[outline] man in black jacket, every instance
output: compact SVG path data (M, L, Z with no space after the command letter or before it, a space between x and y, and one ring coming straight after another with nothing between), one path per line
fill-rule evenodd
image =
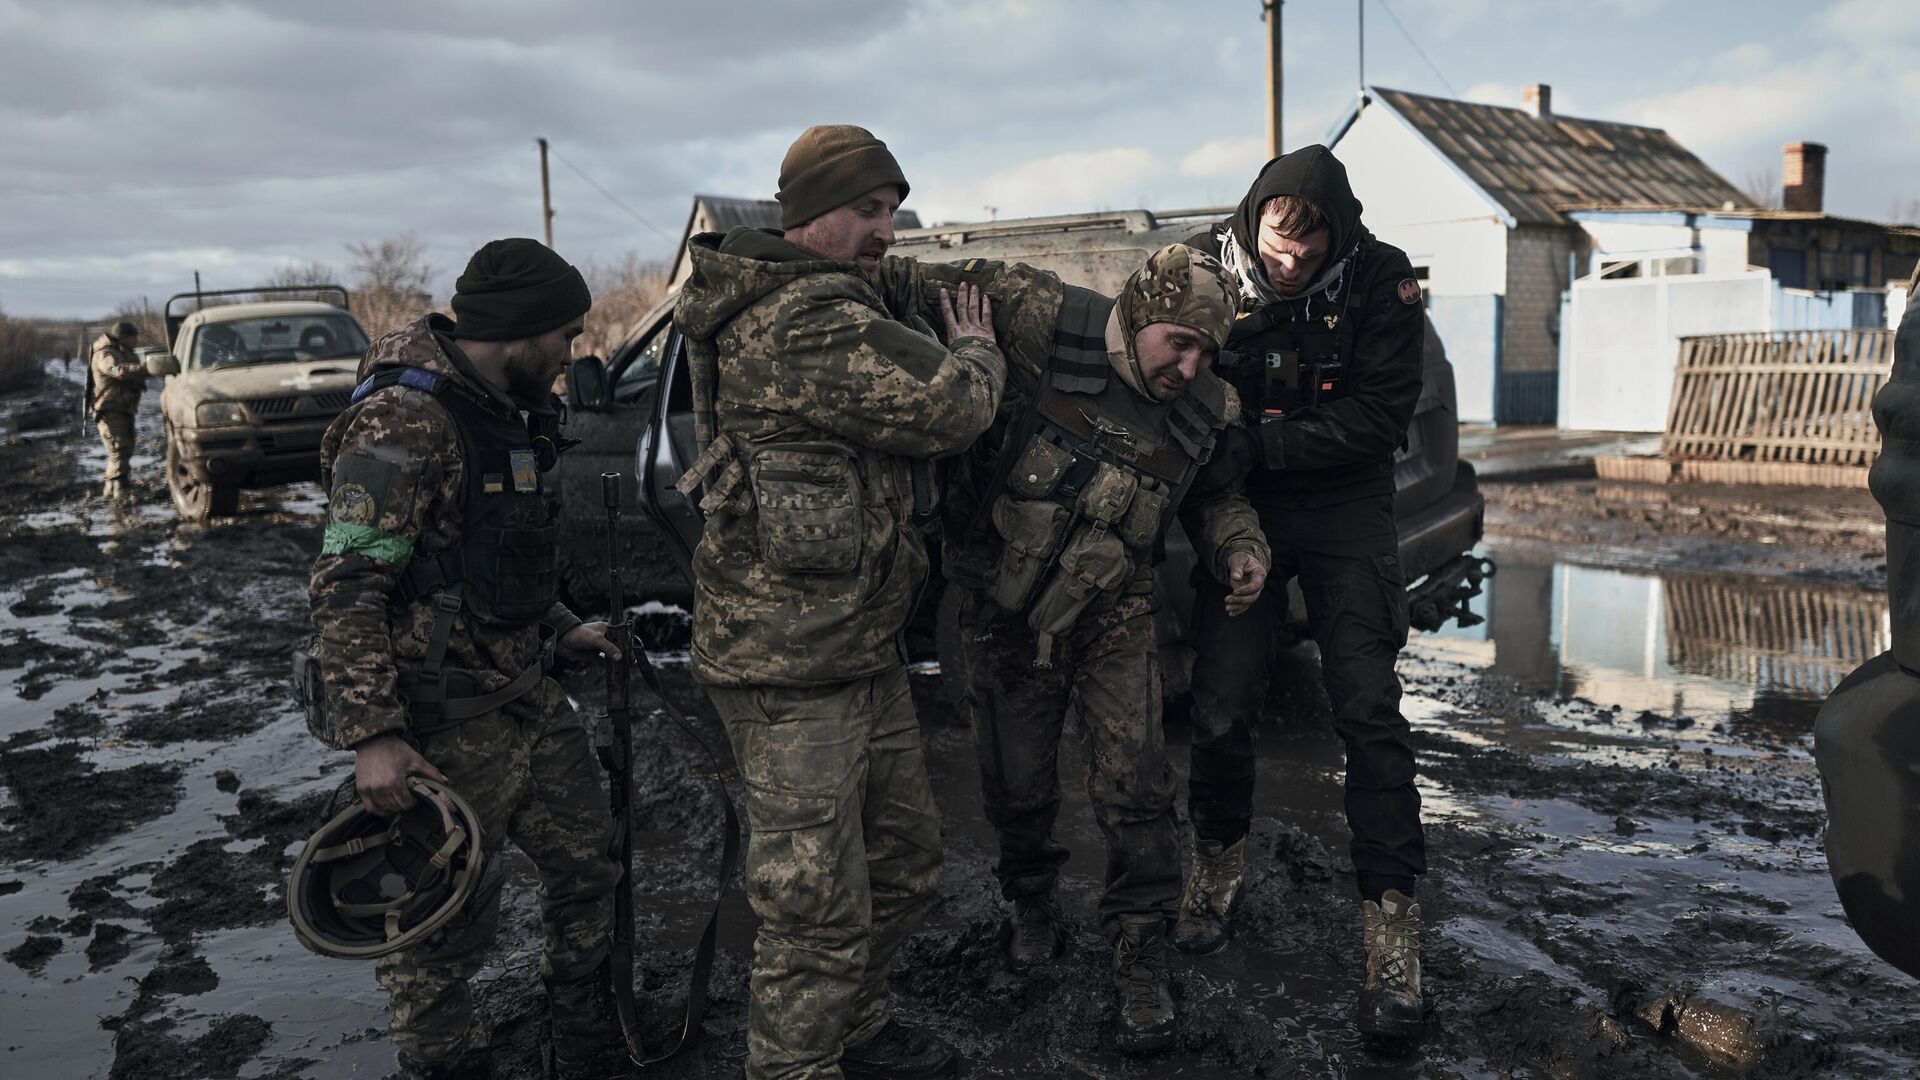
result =
M1393 454L1403 441L1421 391L1424 318L1421 290L1405 254L1367 232L1343 166L1326 147L1315 144L1268 162L1231 218L1187 243L1219 256L1238 278L1240 316L1225 348L1238 356L1227 374L1247 404L1248 425L1236 450L1256 459L1247 492L1272 547L1272 583L1298 575L1347 764L1345 805L1365 929L1366 971L1358 1024L1368 1037L1399 1041L1417 1036L1422 1022L1415 881L1425 868L1419 797L1395 664L1409 627L1394 514ZM1265 693L1272 634L1286 617L1286 590L1271 587L1248 614L1228 622L1219 584L1202 580L1196 609L1190 802L1197 843L1174 943L1189 952L1209 952L1225 945L1228 917L1243 879L1254 775L1252 726Z

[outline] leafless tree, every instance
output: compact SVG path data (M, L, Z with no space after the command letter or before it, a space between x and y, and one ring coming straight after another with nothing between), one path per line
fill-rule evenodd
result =
M1757 205L1766 208L1777 209L1782 206L1783 193L1779 174L1775 168L1748 170L1741 191Z
M310 261L303 263L289 263L273 273L261 284L269 288L298 288L342 283L339 273L332 266L316 261ZM275 294L272 299L310 299L336 303L339 297L326 293L316 292L311 294Z
M8 390L29 385L37 381L42 374L38 359L45 351L48 343L38 328L23 320L10 318L0 312L0 390Z
M637 253L630 252L622 258L609 264L588 263L581 267L593 296L593 306L586 317L584 332L575 344L576 355L596 355L607 359L643 317L666 296L669 280L669 268L664 262L642 259Z
M398 329L428 313L434 307L428 285L434 270L425 260L425 245L411 232L372 242L355 242L345 245L350 256L348 285L354 291L353 310L370 337L377 337Z

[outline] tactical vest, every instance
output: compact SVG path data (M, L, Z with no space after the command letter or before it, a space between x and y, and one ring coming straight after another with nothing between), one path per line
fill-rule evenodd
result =
M1108 359L1104 332L1115 301L1092 291L1068 286L1058 319L1047 369L1025 413L1003 445L986 493L989 511L976 527L976 536L990 527L1000 540L987 586L988 614L1025 611L1038 640L1037 668L1050 666L1053 639L1067 632L1098 597L1114 594L1151 561L1178 504L1209 457L1224 423L1225 389L1209 375L1195 381L1186 393L1171 403L1147 402L1115 375Z
M1231 330L1224 352L1232 354L1225 372L1254 418L1277 418L1310 407L1340 400L1349 394L1355 325L1350 310L1358 279L1358 256L1347 266L1340 299L1321 313L1304 312L1300 318L1292 317L1306 301L1273 303L1239 318Z
M385 386L400 385L430 392L454 420L461 446L464 477L462 535L455 547L429 555L416 555L403 572L400 584L401 598L411 601L455 591L470 616L486 626L513 629L538 623L558 597L558 502L548 498L545 475L558 460L551 434L535 435L523 418L502 416L444 377L416 368L385 368L369 377L353 393L355 403Z

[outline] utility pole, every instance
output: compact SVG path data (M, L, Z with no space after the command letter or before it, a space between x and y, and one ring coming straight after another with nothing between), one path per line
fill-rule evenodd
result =
M194 270L195 298L196 302L195 309L198 312L202 307L200 295L201 291L201 276L199 270Z
M546 138L540 137L536 140L539 151L543 221L545 244L551 249L553 240L552 225L554 214L551 204L548 162L548 142Z
M1282 52L1282 10L1285 0L1262 0L1268 40L1267 81L1268 115L1268 152L1270 158L1283 154L1283 75Z
M1357 36L1358 58L1359 93L1364 96L1366 89L1366 84L1364 74L1364 41L1365 35L1364 24L1365 0L1357 0L1358 18L1358 32Z

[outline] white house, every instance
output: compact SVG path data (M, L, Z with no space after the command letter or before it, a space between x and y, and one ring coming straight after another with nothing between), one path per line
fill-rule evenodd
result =
M1904 281L1920 255L1920 230L1828 215L1822 208L1826 147L1803 141L1785 146L1783 208L1761 208L1661 129L1555 115L1548 85L1529 87L1526 109L1470 103L1370 87L1335 142L1373 232L1408 252L1456 371L1461 420L1643 431L1663 430L1679 338L1691 334L1885 325L1889 282Z

